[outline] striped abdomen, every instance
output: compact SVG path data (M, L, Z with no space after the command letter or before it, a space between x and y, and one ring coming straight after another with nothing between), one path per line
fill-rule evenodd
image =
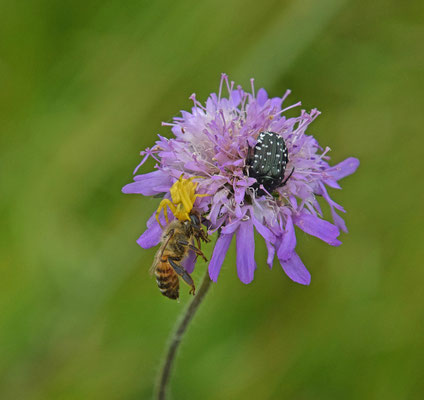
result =
M178 276L172 267L168 262L159 261L154 271L159 289L163 295L171 299L179 299L179 280Z

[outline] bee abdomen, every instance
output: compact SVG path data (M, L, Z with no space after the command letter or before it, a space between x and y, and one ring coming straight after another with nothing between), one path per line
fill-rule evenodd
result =
M162 262L161 265L157 267L155 271L156 281L159 289L163 295L171 299L179 299L179 281L178 277L173 268L169 266Z

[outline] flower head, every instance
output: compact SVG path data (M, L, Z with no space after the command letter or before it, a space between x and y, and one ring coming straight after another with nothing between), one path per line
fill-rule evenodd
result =
M331 199L326 187L341 189L337 181L354 172L360 163L356 158L349 158L334 166L329 165L328 147L322 148L314 137L305 133L309 125L320 113L315 108L309 112L302 110L298 117L286 118L284 112L301 104L299 103L283 108L283 103L290 92L281 97L269 98L265 89L260 89L256 94L252 83L251 93L245 92L240 86L236 87L223 73L218 94L212 93L203 106L193 94L190 98L194 104L190 112L184 111L170 123L162 123L170 127L174 137L170 139L160 136L153 147L141 152L144 157L134 174L149 156L157 160L156 171L134 176L134 181L123 188L123 193L136 193L149 196L165 193L163 201L171 199L170 188L183 176L187 179L193 178L196 183L196 196L190 206L207 220L208 233L212 233L218 230L219 234L209 266L209 273L212 280L216 281L231 241L236 236L238 276L243 283L249 283L253 280L256 263L254 257L255 246L254 229L264 238L268 251L267 263L271 268L276 255L285 273L294 281L303 284L310 284L310 274L295 251L296 243L295 226L333 246L342 244L338 239L341 230L347 232L344 221L336 212L345 210ZM144 248L155 246L160 242L161 228L154 213L147 223L147 229L138 240L139 245ZM324 220L317 197L323 198L329 204L333 223ZM186 261L185 268L190 274L194 267L194 256ZM273 147L266 151L262 148L267 139L266 146ZM225 85L227 96L222 94Z

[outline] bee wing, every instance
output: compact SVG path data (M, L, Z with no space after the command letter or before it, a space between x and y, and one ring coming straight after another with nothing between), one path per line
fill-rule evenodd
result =
M156 267L158 263L158 253L157 253L154 258L154 260L150 268L149 267L149 271L150 275L153 275Z
M162 242L161 246L158 250L156 254L152 265L149 270L150 274L153 274L156 267L160 261L167 246L169 242L174 235L175 233L175 229L171 229L164 235L164 239L166 236L166 241Z

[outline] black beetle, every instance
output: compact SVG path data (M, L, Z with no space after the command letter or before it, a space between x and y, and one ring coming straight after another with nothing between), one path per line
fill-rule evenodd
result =
M294 172L294 167L289 175L285 180L284 177L287 163L289 163L287 147L282 136L274 132L264 131L259 134L257 142L254 148L250 148L247 159L247 164L249 167L249 176L256 178L257 182L252 187L257 190L259 196L266 194L259 186L263 185L267 192L272 193L275 189L284 185Z

